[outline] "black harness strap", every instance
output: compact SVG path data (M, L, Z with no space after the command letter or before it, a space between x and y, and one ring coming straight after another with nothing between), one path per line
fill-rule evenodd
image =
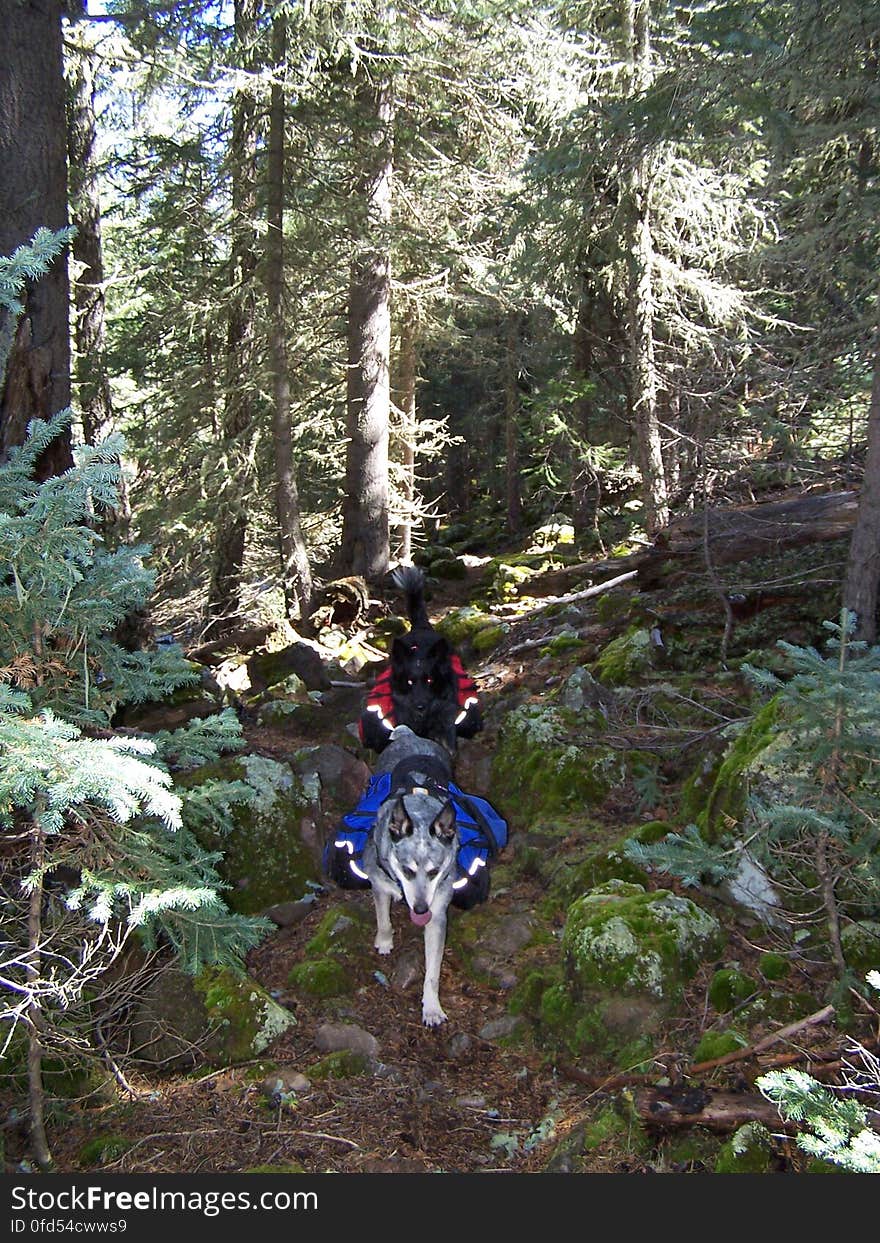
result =
M449 799L449 771L447 766L442 760L430 755L416 755L405 758L396 765L391 774L391 795L411 792L416 788L426 788L430 794L443 799ZM413 773L419 773L425 780L413 781Z

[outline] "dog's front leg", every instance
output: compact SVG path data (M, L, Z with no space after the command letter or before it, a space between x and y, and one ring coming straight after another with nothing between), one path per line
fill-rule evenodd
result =
M446 917L445 912L441 915L435 915L424 929L425 945L425 974L422 1005L423 1024L430 1027L440 1025L448 1018L440 1004L438 991L440 971L445 944L446 928Z
M372 889L377 921L377 932L374 944L375 949L382 955L386 955L390 953L393 947L393 929L390 918L391 894L374 884Z

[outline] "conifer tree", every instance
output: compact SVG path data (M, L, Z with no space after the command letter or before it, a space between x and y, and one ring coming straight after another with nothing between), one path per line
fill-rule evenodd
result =
M0 885L4 906L4 941L0 971L0 1048L9 1053L26 1033L31 1133L39 1165L52 1163L43 1118L43 1061L46 1054L80 1057L88 1050L93 987L134 934L154 949L165 945L192 972L209 963L241 964L242 955L264 935L264 922L232 915L222 902L216 855L201 848L187 825L184 801L174 792L166 754L211 756L242 746L238 723L228 716L185 737L159 740L114 735L109 727L119 704L158 699L196 678L179 649L128 653L113 640L113 629L131 608L143 604L154 585L139 548L105 549L94 518L117 504L121 441L78 449L70 471L34 484L34 465L69 424L71 411L62 411L48 422L33 420L26 439L0 468L0 540L8 560L0 592L0 835L3 844ZM67 239L44 232L0 264L0 304L13 321L20 314L22 285L46 270ZM238 792L218 789L218 809L236 799ZM13 325L0 352L1 376ZM211 815L210 801L198 814Z

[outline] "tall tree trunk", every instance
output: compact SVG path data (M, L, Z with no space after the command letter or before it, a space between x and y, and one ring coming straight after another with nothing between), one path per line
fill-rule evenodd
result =
M276 512L286 613L289 618L309 616L312 589L311 573L301 525L299 500L294 467L284 300L284 240L285 118L284 77L287 57L287 18L280 10L273 21L272 48L275 77L271 88L268 160L268 225L265 268L269 317L269 347L273 386L273 434L276 480Z
M646 532L652 536L668 522L669 511L657 407L657 376L654 347L653 243L650 212L650 168L647 153L635 154L627 185L629 242L628 246L631 391L640 465L643 481ZM624 0L624 35L633 93L647 84L651 73L650 20L650 0Z
M234 621L238 613L247 531L247 499L253 471L250 439L254 420L252 405L252 379L255 362L256 266L258 243L254 225L257 214L257 110L252 88L247 84L238 89L233 105L231 144L229 158L232 179L231 274L224 374L225 398L222 437L223 478L218 502L214 541L214 561L208 599L206 635L215 636ZM252 70L256 67L255 49L260 0L235 0L235 34L241 68Z
M601 491L598 473L589 453L595 433L594 401L588 386L594 385L594 347L597 294L590 272L586 270L581 273L578 313L573 342L573 370L584 388L576 400L574 430L579 446L575 453L571 471L572 513L575 541L580 544L589 537L595 539L601 549L601 539L598 526L598 511Z
M402 474L401 491L403 517L397 529L399 543L398 556L401 562L407 563L411 561L412 545L413 510L415 495L415 446L417 415L416 410L417 353L415 315L407 311L402 317L399 350L399 382L401 429L400 433Z
M69 191L71 219L77 230L71 248L77 271L73 286L75 360L74 374L77 390L77 406L81 415L85 443L95 446L113 431L112 399L106 363L104 268L98 170L96 158L95 79L96 58L85 22L79 22L71 28L69 38L76 48L68 60L69 102L68 121ZM124 541L130 524L131 512L126 481L123 474L120 479L119 504L103 523L105 536L112 544Z
M505 358L505 459L506 521L508 532L516 534L522 527L522 507L518 450L518 426L520 414L519 375L519 333L520 323L518 314L512 312L508 319Z
M855 637L874 645L877 639L877 623L878 581L880 577L880 337L878 337L875 355L868 424L868 448L860 494L856 524L851 541L844 587L844 606L856 614L856 626Z
M384 82L375 87L364 79L358 94L367 130L366 167L360 190L363 200L362 236L356 240L351 267L348 313L347 434L348 439L342 537L339 565L341 574L359 574L376 581L387 571L389 559L388 449L390 398L390 233L393 160L393 105L390 83Z
M3 4L0 80L0 255L6 256L31 239L40 226L56 231L68 225L65 93L62 50L62 0L26 0L16 3ZM70 404L69 286L66 260L60 259L27 292L24 312L19 322L0 399L0 462L25 438L27 425L34 418L47 419ZM72 466L70 433L60 435L41 456L36 473L41 480Z

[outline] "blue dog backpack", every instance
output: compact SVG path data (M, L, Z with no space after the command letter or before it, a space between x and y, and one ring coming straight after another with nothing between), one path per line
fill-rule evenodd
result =
M455 809L459 846L457 858L458 876L453 885L453 904L465 910L487 899L489 890L488 860L505 847L508 840L508 824L488 801L466 793L450 782L447 787L436 787L436 795L449 798ZM370 888L370 882L360 862L379 809L392 793L392 773L385 772L373 777L356 808L344 816L324 850L323 867L326 874L343 888L354 889Z

